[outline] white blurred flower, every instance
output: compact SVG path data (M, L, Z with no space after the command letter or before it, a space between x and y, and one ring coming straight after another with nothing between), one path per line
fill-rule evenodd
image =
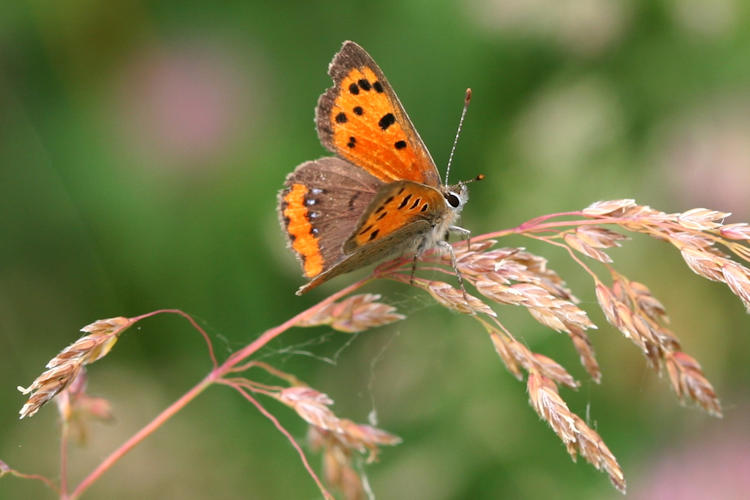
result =
M616 97L606 82L591 77L576 82L548 88L535 98L521 117L516 127L515 139L526 162L545 170L563 170L585 162L589 156L616 140L621 134L623 126L622 112Z
M736 26L736 22L740 17L739 6L736 0L670 0L669 5L673 17L679 26L689 32L705 36L714 37L723 35L733 30Z
M596 54L605 50L618 40L628 23L630 11L629 3L622 0L471 0L468 4L469 15L473 18L476 24L487 32L515 36L531 36L549 38L571 52L583 55Z

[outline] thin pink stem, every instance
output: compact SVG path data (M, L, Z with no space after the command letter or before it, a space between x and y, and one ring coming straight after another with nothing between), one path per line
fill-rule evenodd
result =
M516 227L499 231L483 234L472 238L472 241L480 241L497 238L513 234L518 234L542 231L563 227L592 225L613 224L621 225L625 222L639 222L643 218L635 217L629 218L605 217L558 221L541 224L539 222L555 217L566 216L581 216L582 212L566 212L564 213L552 214L539 217L527 221Z
M69 425L67 420L63 416L61 426L60 451L60 496L63 500L68 498L67 463L67 453L69 433Z
M206 377L163 411L106 458L79 484L71 494L70 498L77 498L106 471L116 462L131 450L144 439L154 432L170 418L184 407L204 390L213 383L216 379L214 370Z
M567 245L562 243L551 240L547 238L541 237L531 234L525 234L524 236L542 241L551 245L560 247L564 249L569 253L570 257L586 271L593 279L595 283L599 283L600 281L597 274L592 271L576 254L574 250Z
M206 342L212 364L215 369L218 365L217 359L216 359L213 346L209 336L197 323L190 315L178 309L161 309L130 318L131 324L133 324L143 319L145 319L160 314L176 314L181 316L188 320L194 328L200 332Z
M106 471L144 439L150 435L209 386L220 379L225 374L231 372L234 367L279 335L296 324L307 316L313 314L322 307L360 288L375 278L369 276L337 292L278 326L268 330L250 344L232 355L223 363L215 368L201 381L166 409L114 451L91 472L76 488L71 494L70 498L77 498ZM176 309L162 309L131 318L132 323L162 313L178 314L188 319L195 328L199 330L207 341L212 360L216 364L210 341L207 335L188 314Z
M259 410L262 414L268 418L281 433L288 439L297 452L305 468L314 480L324 497L327 499L333 500L334 498L324 486L310 464L304 452L300 446L288 431L281 424L276 417L263 407L260 403L241 387L228 383L228 385L239 392Z
M521 231L525 230L527 226L538 226L542 222L554 218L568 216L581 216L583 212L577 211L573 211L569 212L563 212L543 215L529 220L523 223L518 227Z
M22 479L35 480L40 481L57 494L62 497L62 493L58 487L53 481L46 477L38 474L28 474L22 473L14 469L8 468L2 468L0 471L0 479L3 475L8 474ZM6 465L4 462L0 461L0 465Z

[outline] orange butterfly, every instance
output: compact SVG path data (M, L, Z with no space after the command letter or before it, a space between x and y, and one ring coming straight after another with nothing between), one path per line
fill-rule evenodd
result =
M428 249L438 246L445 247L452 253L452 249L445 239L449 230L468 235L470 231L453 225L468 199L468 190L463 182L453 186L443 185L433 160L383 73L366 51L354 42L347 41L333 59L328 71L334 83L319 99L316 111L316 126L321 143L336 155L302 163L288 176L278 197L280 221L290 246L297 253L305 276L312 280L297 291L299 295L336 276L400 253L412 252L416 258Z

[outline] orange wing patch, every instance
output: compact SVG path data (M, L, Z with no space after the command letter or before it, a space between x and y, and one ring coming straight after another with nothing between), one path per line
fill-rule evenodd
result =
M361 166L380 179L387 182L405 179L426 183L427 179L425 173L433 168L431 160L419 154L421 149L412 142L402 126L403 119L389 101L381 83L370 68L354 69L341 82L341 92L336 99L329 115L331 127L333 131L333 141L339 155Z
M322 143L341 157L363 168L379 179L385 182L408 180L436 187L441 183L434 162L381 70L367 53L354 42L346 42L332 61L329 72L335 83L320 98L316 113L318 132Z
M349 251L385 237L419 219L429 220L433 213L443 207L444 203L442 194L438 191L429 187L409 182L396 185L394 190L375 200L371 206L372 210L355 231L345 247Z
M302 261L305 276L311 278L321 273L323 269L323 260L317 238L313 233L313 227L309 220L308 209L305 204L305 196L308 192L308 188L302 184L293 184L283 196L282 200L283 206L282 215L285 221L292 248L297 252Z

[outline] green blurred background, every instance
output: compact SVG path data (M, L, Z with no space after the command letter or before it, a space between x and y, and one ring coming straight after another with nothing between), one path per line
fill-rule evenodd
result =
M275 214L275 196L286 174L301 162L325 155L313 127L314 104L330 82L325 68L344 39L364 45L385 71L442 171L449 152L466 86L475 91L452 173L453 180L484 173L488 180L474 186L462 223L476 234L509 227L540 214L578 209L596 200L627 197L669 212L704 206L734 212L733 221L750 221L750 7L740 0L570 0L514 0L339 2L251 2L41 1L2 2L0 9L0 257L0 458L19 470L56 477L58 438L54 405L19 423L17 413L24 400L14 387L31 383L51 357L78 336L77 329L97 319L175 306L195 316L212 335L221 358L357 277L342 277L299 299L293 292L303 281L292 255L285 250ZM366 470L378 498L458 499L469 498L620 498L604 476L585 463L572 464L559 440L528 406L525 387L506 372L482 330L470 318L448 312L409 287L383 282L370 286L409 319L351 338L324 328L291 331L262 352L264 359L332 396L338 414L364 423L374 409L380 426L405 438L403 445L383 451L381 461ZM680 406L665 381L650 371L635 347L602 321L589 281L559 250L512 238L505 241L544 254L570 284L600 329L591 335L604 373L601 386L588 381L567 339L538 325L521 309L499 308L505 323L534 350L556 358L584 383L578 392L562 391L570 406L599 431L624 468L633 498L733 498L750 488L750 319L727 288L692 275L672 248L638 236L611 254L620 272L648 284L667 307L687 352L697 356L724 403L725 419L719 420ZM319 493L286 440L248 402L219 386L207 392L110 471L89 491L88 498L318 498ZM72 451L70 470L72 483L205 374L210 367L201 338L179 317L157 317L126 333L111 354L90 369L90 393L110 399L117 421L92 427L89 446ZM51 498L38 483L2 478L0 498ZM305 425L285 407L263 400L297 438L304 438Z

